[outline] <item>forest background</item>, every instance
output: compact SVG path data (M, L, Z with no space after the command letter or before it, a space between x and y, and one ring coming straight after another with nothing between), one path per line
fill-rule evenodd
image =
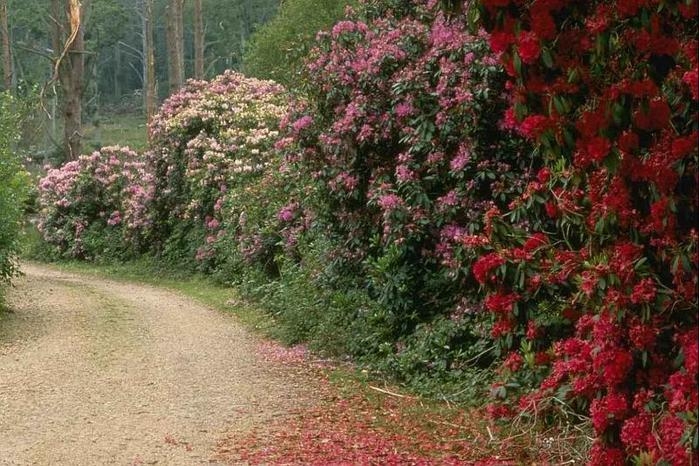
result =
M0 7L3 58L0 68L3 78L2 89L11 90L17 99L16 108L23 113L21 139L18 147L35 162L61 161L70 158L65 134L76 133L75 127L65 129L65 106L72 93L79 92L81 105L80 131L87 146L75 152L90 152L119 134L123 145L145 147L146 117L152 116L161 102L189 78L209 79L228 69L243 70L250 74L288 84L294 79L301 57L317 31L329 26L341 15L347 2L322 1L300 3L280 12L278 0L195 0L90 0L80 2L80 40L71 43L71 0L1 0ZM77 83L72 87L66 80L75 73L68 45L82 57ZM275 17L275 26L259 29ZM250 37L259 30L256 39Z

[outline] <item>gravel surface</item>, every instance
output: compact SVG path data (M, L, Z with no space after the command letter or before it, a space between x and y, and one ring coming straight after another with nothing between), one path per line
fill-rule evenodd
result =
M256 352L260 340L243 329L235 319L169 291L144 285L64 272L34 264L23 267L25 274L8 292L7 301L11 312L0 315L0 465L50 464L55 465L160 464L174 465L217 464L214 453L217 443L232 431L244 431L266 425L274 417L289 415L313 403L313 383L291 369L263 360Z

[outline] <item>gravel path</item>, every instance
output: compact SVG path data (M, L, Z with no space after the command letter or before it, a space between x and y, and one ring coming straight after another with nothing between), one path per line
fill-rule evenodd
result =
M287 415L313 402L311 383L289 369L262 360L255 352L259 339L245 331L234 319L177 294L154 287L62 272L45 266L27 265L23 269L26 274L6 296L11 312L0 315L0 465L44 465L165 464L169 465L216 464L213 458L216 444L228 432L260 427L274 417Z

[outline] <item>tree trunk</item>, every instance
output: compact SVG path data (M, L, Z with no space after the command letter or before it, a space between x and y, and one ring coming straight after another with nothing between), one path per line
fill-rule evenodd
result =
M114 48L114 59L115 63L113 77L113 94L116 98L116 100L120 102L122 93L121 88L120 72L122 64L121 55L121 49L118 44Z
M2 58L3 80L5 90L12 90L13 76L12 58L10 44L11 43L8 22L8 13L7 0L0 0L0 34L2 37Z
M166 33L167 37L168 59L168 72L170 92L172 95L179 90L184 84L184 73L183 46L182 41L183 37L182 22L182 4L181 0L169 0L166 13L167 21L167 26Z
M63 27L62 0L51 0L50 8L52 21L53 26L51 30L51 47L54 60L57 60L62 51L63 35ZM58 115L62 113L62 108L59 104L59 96L55 86L50 90L52 91L51 106L51 135L50 137L52 141L57 141L59 137ZM54 75L56 63L52 60L51 67L51 75ZM58 76L53 76L53 79L58 79Z
M64 116L64 146L67 157L71 160L77 159L81 153L82 144L82 103L85 65L84 58L84 29L82 23L82 13L79 6L76 10L73 6L69 11L71 22L76 20L74 15L78 15L78 24L75 38L66 55L67 63L67 68L63 74L63 87L65 95Z
M252 17L249 0L240 0L239 29L239 33L240 41L238 55L236 58L239 66L242 65L242 57L244 56L247 45L247 41L251 33L251 27Z
M144 83L144 87L143 91L147 122L149 126L156 111L156 94L154 40L153 15L153 0L143 0L143 31ZM148 129L148 137L150 140L150 132Z
M55 23L52 41L56 57L55 68L57 72L57 78L60 82L63 96L62 111L64 130L63 150L66 158L70 160L77 159L81 153L82 144L82 101L84 89L85 56L83 15L86 7L77 0L51 0L51 8Z
M180 87L184 84L186 77L184 61L184 35L183 16L184 0L175 0L176 8L176 16L175 21L176 27L177 63L181 82Z
M195 58L194 75L196 79L204 79L204 54L205 50L204 43L204 32L202 10L202 0L194 0L194 9L193 14L194 18L194 52Z

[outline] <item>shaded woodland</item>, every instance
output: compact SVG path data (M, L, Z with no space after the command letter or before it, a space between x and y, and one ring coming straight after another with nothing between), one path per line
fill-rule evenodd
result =
M162 99L179 89L188 78L210 79L228 69L240 69L248 40L257 27L272 18L278 7L278 0L33 0L1 0L0 5L0 30L2 89L40 101L41 115L35 115L34 140L26 143L57 154L61 158L72 159L81 153L82 125L98 124L105 114L144 114L151 118Z

